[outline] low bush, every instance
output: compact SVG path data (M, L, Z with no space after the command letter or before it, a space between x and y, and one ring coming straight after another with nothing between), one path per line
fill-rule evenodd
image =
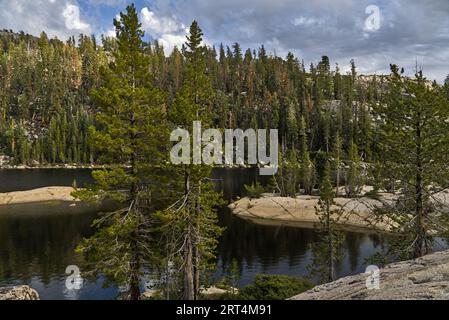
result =
M267 189L258 182L254 183L256 184L246 185L244 186L246 191L247 196L251 199L256 199L261 197L262 195L266 190Z
M285 300L312 288L313 284L309 280L302 278L286 276L287 275L269 275L261 274L256 276L253 284L248 285L241 289L238 293L234 294L228 293L220 297L225 300Z

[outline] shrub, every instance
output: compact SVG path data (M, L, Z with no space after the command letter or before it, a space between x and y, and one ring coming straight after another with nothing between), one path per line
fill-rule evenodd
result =
M222 296L222 299L243 300L285 300L310 289L314 286L312 283L305 278L291 277L284 275L267 275L261 274L256 276L253 284L248 285L243 288L236 294L226 294Z
M246 191L247 196L251 199L260 198L265 191L265 187L264 187L258 182L254 183L256 184L246 185L244 186Z

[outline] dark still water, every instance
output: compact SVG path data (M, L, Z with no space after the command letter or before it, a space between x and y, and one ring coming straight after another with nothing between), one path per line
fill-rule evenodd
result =
M118 292L117 288L103 289L101 278L94 282L85 282L81 290L67 290L65 285L66 277L65 271L68 265L81 265L82 258L75 253L74 249L81 239L92 234L91 223L97 214L66 214L64 208L61 208L61 215L46 215L41 212L35 215L0 215L0 286L23 284L29 284L38 291L42 299L114 299ZM307 268L311 260L310 246L317 238L317 234L313 230L289 227L275 227L258 225L234 216L224 208L220 215L221 224L227 228L221 240L218 252L218 268L214 275L214 280L223 277L230 263L235 260L239 263L241 276L240 286L250 283L258 273L283 274L295 276L304 276L308 274ZM0 171L0 192L31 189L50 185L69 186L76 180L79 186L91 182L89 170L44 169L46 170L16 170ZM355 233L347 233L345 245L345 259L338 267L338 275L342 276L365 271L365 259L382 248L383 243L377 236ZM260 178L255 170L223 170L214 171L214 178L219 179L218 186L222 188L227 200L243 194L243 185ZM28 211L34 208L23 208Z
M319 239L316 230L284 226L274 227L255 224L237 217L229 213L224 213L222 217L222 224L228 228L220 241L218 269L214 277L218 279L225 274L233 260L237 261L240 268L241 279L239 285L240 287L252 282L255 276L260 273L271 274L284 274L292 276L308 276L309 272L307 268L313 257L310 251L310 245ZM383 248L384 242L379 236L360 233L346 232L346 240L344 244L344 259L336 269L338 277L364 272L367 265L364 261Z
M90 184L93 182L90 169L13 169L1 170L0 168L0 192L2 193L6 192L30 190L43 187L52 186L72 186L74 181L76 181L77 186L82 187L83 185Z

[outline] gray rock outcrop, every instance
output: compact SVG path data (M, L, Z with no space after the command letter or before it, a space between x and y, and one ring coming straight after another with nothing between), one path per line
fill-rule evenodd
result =
M8 287L4 288L0 288L0 300L40 300L39 295L37 291L28 286L24 285L25 286Z
M391 264L380 270L379 289L368 289L366 283L370 274L362 274L346 277L330 283L318 286L308 291L294 297L290 300L449 300L449 251L444 251L422 257L415 260L405 261Z

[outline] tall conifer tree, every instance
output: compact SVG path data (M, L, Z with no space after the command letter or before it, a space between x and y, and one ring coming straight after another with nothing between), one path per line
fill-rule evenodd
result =
M114 22L117 40L117 49L114 53L114 59L109 68L103 70L104 81L102 86L92 94L97 110L97 118L98 128L91 127L91 140L105 163L109 163L110 169L97 171L93 173L96 183L94 187L79 193L80 197L87 198L94 197L102 199L111 198L119 201L122 205L120 210L106 214L95 222L98 232L90 238L83 241L79 248L93 264L92 272L106 275L108 283L128 287L128 298L135 300L140 299L140 279L151 263L154 251L151 246L153 211L159 208L158 200L160 196L159 192L163 187L157 184L161 181L153 175L165 154L162 142L167 140L168 134L164 127L164 117L162 94L151 86L148 57L144 53L143 33L134 5L130 5Z

